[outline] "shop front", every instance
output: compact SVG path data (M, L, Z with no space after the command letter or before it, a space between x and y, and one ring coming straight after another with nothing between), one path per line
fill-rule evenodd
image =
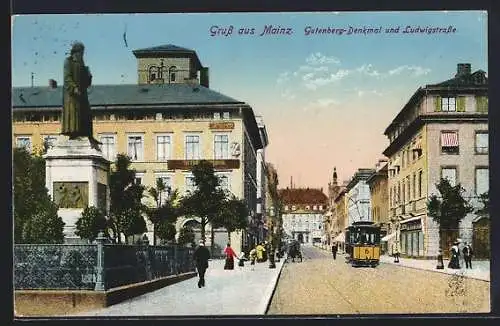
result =
M401 251L402 255L409 257L417 257L424 256L424 238L423 236L421 218L419 217L414 217L409 219L401 221L400 226L400 231L401 239L400 237Z

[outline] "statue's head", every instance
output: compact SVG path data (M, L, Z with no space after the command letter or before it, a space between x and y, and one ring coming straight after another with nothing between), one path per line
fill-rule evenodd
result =
M80 42L74 42L72 45L72 46L70 54L72 55L76 53L83 54L84 50L84 44Z

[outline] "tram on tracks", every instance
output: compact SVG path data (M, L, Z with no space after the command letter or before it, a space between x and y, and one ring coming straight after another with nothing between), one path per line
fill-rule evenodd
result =
M367 266L374 267L378 266L380 258L380 227L373 222L367 221L359 221L352 224L352 225L346 228L345 241L346 252L347 254L346 258L348 263L355 267L360 266Z

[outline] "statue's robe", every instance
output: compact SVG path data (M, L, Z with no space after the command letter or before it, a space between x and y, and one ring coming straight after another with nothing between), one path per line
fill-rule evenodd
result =
M87 67L75 61L71 57L67 57L64 63L64 76L63 99L62 129L61 133L69 136L73 138L82 136L86 137L93 138L92 123L92 117L90 109L90 105L88 99L87 89L91 84L92 77ZM75 89L79 89L79 95L75 93Z

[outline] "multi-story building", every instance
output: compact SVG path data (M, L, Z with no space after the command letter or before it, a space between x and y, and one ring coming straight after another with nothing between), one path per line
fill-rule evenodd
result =
M256 116L257 126L258 124L260 139L261 137L262 148L257 150L257 177L256 181L257 191L257 205L256 212L258 219L263 222L257 226L257 231L258 235L258 239L256 239L259 243L267 237L267 229L268 231L267 222L266 199L267 177L265 154L265 149L269 143L266 127L263 120L262 116Z
M387 180L388 166L386 159L381 159L376 163L375 171L366 181L370 189L371 205L371 211L372 221L381 228L381 237L384 241L381 242L383 252L387 252L389 247L386 239L384 239L388 232L389 223L388 206L389 205Z
M335 204L335 200L337 196L340 192L342 188L342 186L338 184L338 175L335 166L334 169L331 182L328 183L328 209L325 215L325 226L326 244L331 245L333 239L337 233L334 216Z
M148 187L154 186L158 178L162 178L167 185L183 194L195 186L189 168L204 158L212 162L223 187L227 188L238 197L246 200L249 210L254 213L248 218L256 225L257 193L257 151L263 147L260 132L252 109L249 105L208 88L208 68L202 66L195 51L171 45L166 45L133 51L138 63L138 83L131 85L92 85L88 91L93 117L93 127L94 137L102 142L102 153L112 162L118 153L125 153L132 159L132 166L137 172L137 181ZM60 120L62 101L62 87L52 80L48 86L26 87L15 87L12 92L13 110L13 146L41 147L44 140L50 143L56 139L60 132ZM236 251L240 249L247 236L237 231L231 238ZM190 220L182 218L177 223L178 229ZM217 243L223 246L227 240L219 237ZM226 232L219 232L222 238ZM147 236L152 240L152 232ZM148 222L148 229L152 229Z
M266 165L266 174L267 172L266 181L267 179L265 193L266 200L266 204L265 208L267 217L268 239L271 238L280 237L280 230L282 229L281 206L281 201L279 196L278 189L279 181L277 172L275 168L271 163L267 162Z
M328 205L328 199L321 189L307 188L286 188L279 191L280 197L282 201L283 209L282 215L283 225L283 229L288 236L302 243L320 243L324 234L323 225L323 217Z
M427 213L427 201L432 194L440 195L435 186L443 178L447 178L452 185L460 183L465 189L465 198L477 207L479 195L488 191L489 186L488 143L488 80L484 71L479 70L471 74L471 64L458 64L457 72L453 78L438 84L427 85L416 90L409 100L386 129L384 133L389 138L389 145L383 152L389 159L389 168L388 181L390 204L390 216L393 221L396 242L404 256L436 256L441 248L446 255L450 242L459 237L464 241L473 242L473 246L478 246L489 239L478 239L473 236L473 225L477 214L471 213L464 218L452 238L439 240L439 226Z
M333 239L330 241L337 243L340 251L345 251L345 230L348 225L348 200L346 194L346 188L350 181L344 181L340 187L339 191L337 195L334 199L334 208L332 214L332 231Z
M364 221L372 221L371 208L370 188L366 181L375 171L375 169L359 168L346 186L346 191L345 195L348 203L348 225L352 225L353 222Z

